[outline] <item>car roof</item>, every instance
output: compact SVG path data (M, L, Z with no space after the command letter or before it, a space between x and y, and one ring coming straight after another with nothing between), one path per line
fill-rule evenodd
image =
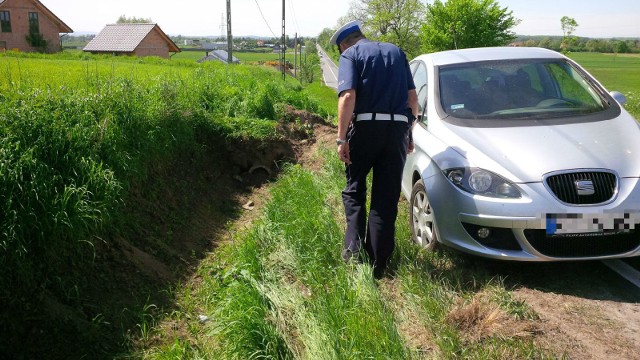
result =
M483 48L473 48L444 51L420 55L414 59L428 62L432 62L434 66L438 66L461 63L475 62L480 61L503 60L547 58L555 58L559 59L566 58L561 54L554 51L542 48L524 47L487 47Z

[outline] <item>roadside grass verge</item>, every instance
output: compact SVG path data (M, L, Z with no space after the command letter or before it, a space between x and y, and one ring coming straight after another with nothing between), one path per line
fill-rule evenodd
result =
M402 202L397 225L399 243L392 262L394 273L379 281L374 280L369 265L345 264L340 260L343 233L342 206L339 196L342 185L343 167L333 152L328 150L322 153L327 162L323 171L314 173L298 166L290 166L270 189L271 198L260 219L201 262L197 275L177 293L177 310L165 317L154 330L156 342L140 345L137 356L153 359L163 359L178 356L187 359L205 358L228 359L264 358L277 359L338 359L383 358L389 359L464 358L482 359L543 358L548 354L534 345L536 315L524 303L514 300L501 279L491 276L478 264L464 256L446 251L427 253L409 242L406 202Z
M326 106L322 106L295 80L282 81L276 72L265 68L216 64L188 65L156 59L146 60L92 57L79 59L1 54L0 60L0 102L0 269L4 275L0 279L0 333L5 340L0 345L0 356L34 358L43 356L79 358L88 354L93 358L109 357L128 348L130 339L148 336L154 313L161 311L161 302L171 301L158 283L184 274L185 258L198 257L176 249L180 244L174 232L188 224L192 204L198 200L196 191L206 191L207 181L233 171L247 171L245 163L229 169L229 146L259 148L261 144L283 140L277 125L288 105L331 118ZM154 265L164 261L177 267L162 268L165 279L152 278L153 271L135 276L135 271L150 271L143 266L136 270L118 251L124 248ZM181 190L181 194L171 193L166 187Z

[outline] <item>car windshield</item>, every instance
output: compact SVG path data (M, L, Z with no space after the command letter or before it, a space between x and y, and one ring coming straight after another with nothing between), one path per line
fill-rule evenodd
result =
M447 114L459 118L499 119L504 118L526 118L545 119L589 114L606 110L609 106L586 76L566 61L558 59L536 59L534 60L510 60L470 63L454 65L439 68L440 99L442 108Z

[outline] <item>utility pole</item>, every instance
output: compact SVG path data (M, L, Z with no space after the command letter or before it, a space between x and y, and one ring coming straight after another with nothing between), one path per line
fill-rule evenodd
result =
M226 27L225 26L225 20L224 13L221 14L220 31L220 41L223 41L225 38Z
M295 33L294 42L294 78L297 78L297 48L298 50L297 43L297 32Z
M233 58L232 54L233 46L231 22L231 0L227 0L226 2L227 6L227 26L228 58L228 64L233 64Z
M284 81L285 79L285 72L286 60L285 56L286 52L285 47L286 47L285 36L285 0L282 0L282 39L281 43L282 63L282 77Z

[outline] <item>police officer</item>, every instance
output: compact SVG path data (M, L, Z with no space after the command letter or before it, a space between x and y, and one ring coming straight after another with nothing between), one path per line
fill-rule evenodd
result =
M417 97L406 55L396 45L367 40L361 30L361 21L355 20L344 25L331 37L330 44L338 46L340 53L338 80L338 135L337 142L339 158L345 163L346 186L342 194L347 224L342 255L344 261L360 259L359 255L363 246L368 260L374 267L374 274L378 279L386 268L395 246L395 223L400 192L402 174L407 153L413 150L413 144L410 138L410 129L417 112ZM366 177L373 169L373 174L369 215L367 221L366 196Z

